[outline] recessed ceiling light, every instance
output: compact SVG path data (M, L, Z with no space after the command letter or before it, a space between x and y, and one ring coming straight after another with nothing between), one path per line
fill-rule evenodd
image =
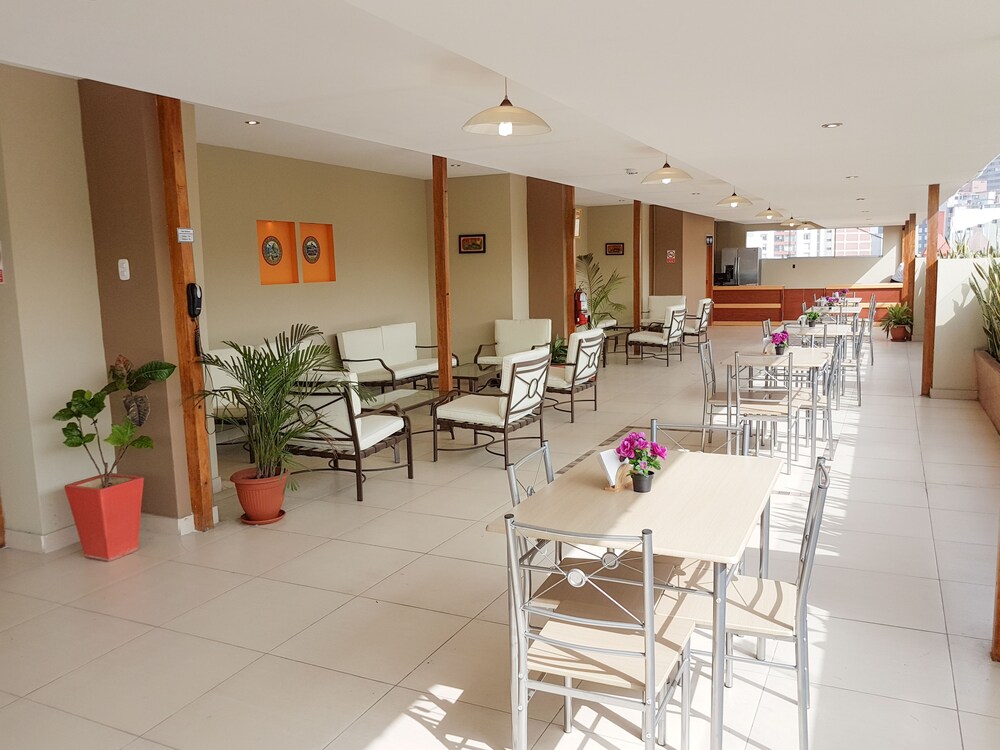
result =
M459 168L463 165L460 163L449 163L448 167L455 168Z
M702 193L698 192L692 192L691 195L694 196L698 196Z
M858 179L858 175L847 175L849 176L845 176L845 179Z
M638 174L638 170L637 170L633 168L626 168L625 171L626 175L633 176Z
M260 121L254 120L246 120L245 123L247 125L253 126L261 124Z
M863 197L859 197L855 199L857 200L855 201L864 201L867 199Z
M833 129L841 127L845 123L839 122L829 122L821 125L822 128L827 129Z

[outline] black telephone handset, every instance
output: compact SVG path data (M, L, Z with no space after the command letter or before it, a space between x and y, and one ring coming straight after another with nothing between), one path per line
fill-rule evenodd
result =
M187 303L189 318L196 319L200 316L202 309L202 289L197 283L189 283L187 286Z

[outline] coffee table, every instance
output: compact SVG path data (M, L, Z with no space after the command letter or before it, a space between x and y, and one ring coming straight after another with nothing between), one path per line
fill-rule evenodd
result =
M396 404L404 413L425 406L431 405L441 400L446 395L435 389L398 389L376 395L372 401L362 400L361 406L362 412L376 411L390 404Z
M627 347L627 337L634 329L629 326L611 326L604 329L605 335L602 353L602 366L606 368L607 355L610 343L614 339L614 352L618 351L619 342L623 339Z
M459 391L462 391L462 383L466 383L466 392L473 393L480 391L494 378L500 375L501 368L497 365L480 365L473 362L452 367L452 377L455 381Z

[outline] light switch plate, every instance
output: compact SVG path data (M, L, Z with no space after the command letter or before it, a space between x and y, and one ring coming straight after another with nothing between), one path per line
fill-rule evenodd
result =
M118 272L120 280L125 281L130 280L130 268L128 259L123 258L118 260Z

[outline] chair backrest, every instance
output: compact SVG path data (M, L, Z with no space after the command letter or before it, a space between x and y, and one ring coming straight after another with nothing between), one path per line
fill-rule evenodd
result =
M566 363L572 366L573 385L585 382L597 375L600 356L603 347L604 331L599 328L587 331L575 332L570 335L567 345Z
M648 299L648 316L653 322L665 321L667 314L668 308L680 306L686 309L686 295L651 295Z
M772 333L772 325L770 319L765 319L761 321L762 327L762 339L769 339Z
M872 326L875 320L875 316L877 311L876 297L876 293L872 292L870 299L868 315L868 322L870 327Z
M698 319L697 329L699 333L705 332L708 327L712 308L714 304L712 298L703 298L699 300L697 313Z
M221 368L205 365L206 387L216 389L221 388L236 387L240 384ZM229 347L223 347L206 351L205 353L225 361L231 361L239 358L239 354L236 349ZM234 406L234 402L230 399L220 396L215 407Z
M509 578L512 601L518 670L526 674L528 651L534 644L532 662L545 672L544 664L551 664L554 671L569 664L588 669L588 681L616 685L621 684L622 676L605 664L609 658L642 659L646 694L653 695L657 684L655 669L655 604L652 532L646 528L639 536L612 536L543 528L517 523L511 513L505 516ZM554 608L543 599L557 585L592 593L595 604L587 606L576 600L568 609L562 605ZM642 570L641 584L633 585L613 582L615 569L623 565ZM562 541L562 548L572 547L574 558L579 554L583 561L569 565L555 558L557 545L553 541ZM528 580L533 572L546 582L533 592Z
M686 308L679 305L668 308L664 321L664 340L668 343L673 343L681 340L683 336L684 322L686 314Z
M324 437L332 440L353 440L357 433L356 419L357 415L349 407L356 394L339 390L332 390L328 393L320 392L302 397L302 418L309 423L314 415L318 421L318 425L323 428L325 433Z
M825 457L819 457L817 461L807 508L803 537L800 547L796 584L799 593L797 605L797 622L805 622L808 591L811 579L830 479Z
M669 450L749 455L749 424L734 425L668 423L655 419L651 419L650 440L659 443ZM705 450L705 435L709 433L721 432L725 437L725 441L709 450Z
M717 393L717 382L713 351L711 341L705 341L698 346L702 372L706 406L708 400Z
M501 382L500 389L507 397L499 399L499 415L505 417L505 423L508 424L533 412L541 412L550 360L549 349L530 351L504 356L501 368Z
M773 411L776 403L783 400L790 417L793 408L792 397L793 380L792 373L792 351L786 351L784 355L762 354L764 355L734 353L735 404L738 417L744 414L754 414L757 408L768 407L769 413Z
M501 357L511 354L529 351L536 347L548 347L551 340L551 319L541 319L502 320L497 319L495 323L496 356Z
M381 327L382 336L383 358L389 365L411 362L417 359L416 340L416 322L398 323Z
M540 474L544 468L544 485L554 482L554 474L552 466L548 441L544 441L541 447L533 451L515 463L508 464L506 468L512 503L515 507L520 504L522 499L535 494L537 486L542 486Z

